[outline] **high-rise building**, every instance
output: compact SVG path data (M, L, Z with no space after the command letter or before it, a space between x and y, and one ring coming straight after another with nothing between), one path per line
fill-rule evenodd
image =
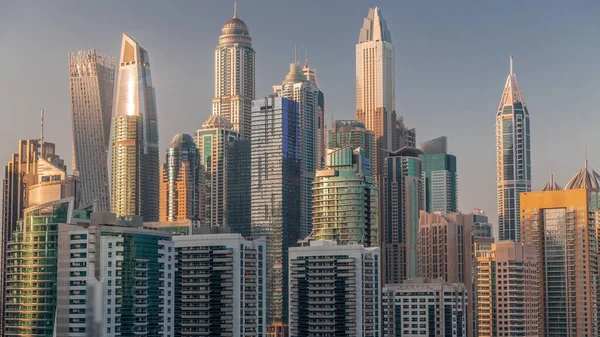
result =
M328 148L330 149L341 148L347 146L354 148L360 147L365 152L365 157L370 161L373 177L377 181L376 172L376 168L375 153L376 149L375 136L373 132L366 129L363 123L352 120L337 120L332 122L332 126L328 138Z
M406 280L399 284L387 284L382 291L382 304L383 326L382 336L386 337L411 336L433 336L466 337L467 333L466 324L467 292L463 284L457 283L447 283L439 279L414 278L410 280Z
M294 246L300 238L300 204L298 200L300 191L299 110L299 103L285 98L271 96L264 99L252 101L251 176L251 195L252 209L251 220L253 237L267 237L267 318L269 323L280 323L287 324L288 310L288 248Z
M312 86L318 89L317 98L317 111L316 115L317 133L317 168L322 168L325 166L327 143L327 131L325 111L325 96L319 86L316 73L316 69L309 66L308 57L306 57L305 63L303 69L304 74Z
M52 143L44 142L40 139L27 139L19 141L17 153L13 153L11 159L7 164L5 168L5 175L3 180L2 217L2 226L0 232L0 241L2 245L0 248L0 265L6 266L5 260L7 245L17 227L18 221L23 219L25 209L29 204L29 195L28 190L30 186L34 186L39 183L38 168L38 162L42 157L48 162L66 172L66 167L63 160L55 153L55 145ZM0 294L4 294L5 268L0 268ZM2 334L4 321L4 312L0 309L0 335ZM0 308L3 308L3 302L4 297L0 295Z
M250 139L251 131L251 109L252 101L255 97L255 52L252 46L248 28L244 22L237 17L237 12L235 9L233 18L226 22L222 29L222 33L219 38L219 43L215 50L215 89L212 106L212 114L221 115L232 123L233 130L237 131L242 139Z
M510 72L507 79L496 117L496 148L498 213L499 239L521 242L520 219L519 214L521 193L531 191L530 129L530 122L529 113L515 75L512 64L513 57L511 55L510 64Z
M273 86L274 92L280 97L284 97L299 103L299 124L300 132L299 145L301 172L300 182L301 186L300 196L301 216L300 235L304 237L308 236L312 229L312 183L315 177L315 172L318 167L318 134L317 121L318 101L320 90L314 86L312 84L303 72L300 64L296 61L290 65L290 70L281 85Z
M504 336L539 336L539 303L536 248L509 241L492 243L490 248L484 249L477 249L476 292L477 331L475 336L481 337Z
M5 289L2 295L4 299L4 306L1 310L4 314L4 329L3 336L11 337L24 336L52 336L55 328L57 303L61 301L69 301L69 293L59 299L57 292L58 248L58 231L61 224L74 223L81 221L87 221L87 212L75 210L76 204L74 197L52 201L24 209L23 221L19 221L7 245L5 272Z
M227 224L233 233L239 233L245 238L251 237L251 172L251 141L246 139L229 142L227 146Z
M202 172L198 153L192 136L185 134L177 134L172 140L166 154L166 162L160 166L160 188L159 221L173 221L189 219L194 220L198 220L200 216L199 212L200 206L200 189L202 181Z
M84 226L60 224L58 228L57 240L58 254L56 261L57 282L54 290L56 298L56 323L55 330L57 336L150 336L173 337L175 329L175 295L174 291L175 271L175 249L169 233L141 228L142 218L134 215L131 220L123 220L110 213L99 212L91 214L91 224Z
M266 239L261 238L250 241L245 239L239 234L206 234L204 235L185 235L173 237L176 253L176 267L174 287L175 291L175 337L184 336L263 336L266 330L266 267Z
M406 279L418 276L417 241L417 237L419 222L419 213L424 207L422 192L421 167L419 156L423 152L415 148L406 147L389 154L385 161L380 190L382 210L380 214L382 227L381 242L382 252L383 284L397 284Z
M491 234L491 229L488 233L481 230L487 223L487 219L483 219L480 215L473 214L451 213L446 214L441 212L431 213L421 211L419 218L419 229L417 241L419 276L434 279L442 279L447 282L464 284L467 291L469 303L466 313L467 317L467 336L476 336L474 323L478 313L473 310L475 306L474 296L475 292L475 244L490 245L494 240Z
M365 124L366 129L374 132L376 144L374 171L378 181L384 164L384 150L390 151L395 150L395 138L394 138L396 118L395 85L395 52L390 33L378 7L370 8L361 28L356 49L356 120Z
M72 166L74 174L79 176L81 184L81 207L93 206L96 211L106 212L110 210L110 197L108 171L108 152L110 144L111 120L112 116L115 75L115 58L104 54L99 54L94 50L76 52L68 54L69 64L73 149Z
M425 153L419 156L421 163L423 179L425 206L425 210L430 213L435 211L454 212L458 212L458 181L456 157L447 153L447 138L444 136L426 142L421 144L421 150Z
M394 140L394 150L402 148L406 146L412 147L416 147L416 132L415 128L410 128L405 125L403 117L399 116L395 121Z
M201 129L197 130L195 140L200 159L200 163L204 169L203 186L204 196L199 197L203 199L204 213L200 215L200 219L201 223L212 226L227 226L227 147L229 143L238 139L239 135L237 131L233 130L233 126L231 122L222 115L212 114L203 124Z
M326 168L317 171L313 186L313 230L311 235L313 239L333 241L340 245L353 244L360 244L366 247L375 247L379 246L378 210L379 206L378 189L372 176L370 164L364 155L364 151L360 148L353 149L350 145L342 148L328 150Z
M380 252L378 247L366 248L361 245L350 245L340 246L331 241L311 241L310 246L290 248L289 259L290 299L289 303L290 321L289 328L291 336L306 337L318 335L323 336L366 336L373 337L380 336L381 317L380 306L381 289L379 284L380 276Z
M600 185L599 175L587 167L587 160L585 168L579 171L567 185L565 190L551 188L544 191L522 193L520 206L521 222L521 240L523 244L535 246L538 269L540 328L539 336L598 336L597 297L598 260L594 206L591 199L591 194L597 192Z
M159 162L158 127L155 90L152 86L148 53L135 41L127 35L123 34L116 93L115 112L113 119L111 189L111 210L118 216L128 216L139 215L143 217L145 221L157 221L159 216Z

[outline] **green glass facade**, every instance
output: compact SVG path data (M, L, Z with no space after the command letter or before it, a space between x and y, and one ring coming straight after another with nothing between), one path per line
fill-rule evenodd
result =
M87 218L87 213L82 211L73 211L75 199L70 198L44 204L25 210L24 221L20 221L8 245L6 271L5 316L5 329L4 336L53 336L57 298L57 276L58 230L59 224L64 224L69 222L75 217Z
M367 247L378 246L379 241L378 218L378 190L372 176L370 164L361 148L353 149L350 145L343 148L328 150L325 169L318 170L313 185L313 239L318 240L330 240L342 245L357 243Z
M328 140L328 149L341 148L347 146L351 146L353 149L359 147L363 149L365 157L368 159L371 165L375 165L375 137L373 132L366 129L364 123L358 122L354 120L337 120L332 122L332 128L329 133ZM373 166L373 172L375 171Z
M444 153L436 154L425 154L418 156L421 161L422 177L424 188L424 194L425 210L430 213L437 211L443 211L449 213L458 211L458 186L457 165L456 156Z

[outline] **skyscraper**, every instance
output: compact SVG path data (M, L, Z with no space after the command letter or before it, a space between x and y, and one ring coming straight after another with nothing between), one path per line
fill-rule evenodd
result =
M305 63L303 69L304 74L311 84L314 87L318 89L317 100L317 146L317 168L323 168L325 164L326 151L327 147L327 131L325 111L325 97L319 86L316 73L316 69L309 66L308 57L306 57Z
M0 231L0 241L2 245L0 248L0 265L7 266L5 261L7 246L9 241L16 230L18 221L23 219L24 215L24 210L28 207L29 201L29 195L28 190L30 186L35 186L40 181L38 174L39 160L43 158L60 169L66 171L66 167L63 160L55 153L55 144L41 141L43 139L27 139L18 141L18 153L13 153L11 159L7 164L5 168L5 175L3 181L2 227ZM0 294L4 294L5 268L0 268ZM4 321L4 311L0 309L0 335L2 334ZM0 308L3 308L3 304L4 297L0 295Z
M248 138L243 140L231 141L227 145L227 225L233 233L239 233L245 238L251 237L251 179L251 142Z
M110 144L110 137L115 75L115 58L102 54L97 54L95 50L74 52L69 54L69 66L72 128L73 136L73 171L75 175L79 176L81 185L81 207L95 206L95 210L106 212L110 210L110 197L108 171L108 151Z
M290 335L299 337L320 336L358 336L373 337L380 336L381 318L380 300L381 290L379 282L380 276L380 251L378 247L365 248L364 246L356 244L340 246L331 241L311 241L310 246L290 248L289 259L290 267Z
M296 61L290 65L290 70L281 85L273 86L274 92L280 97L284 97L299 103L300 110L299 111L299 143L301 174L300 181L301 187L300 196L301 218L300 233L301 237L305 237L309 235L312 229L312 184L318 164L318 137L317 118L319 89L313 86L307 77L305 76L299 63Z
M546 187L555 186L544 191L522 193L520 206L522 243L536 247L536 256L538 269L539 289L540 336L598 336L597 297L598 255L594 209L596 208L590 195L598 192L600 185L600 176L594 171L588 168L587 161L585 167L576 174L563 191L551 181Z
M248 28L244 22L236 16L238 11L234 9L234 17L226 22L222 29L222 33L219 39L219 43L215 50L215 91L213 99L213 114L221 115L233 124L233 129L237 131L242 139L249 139L251 132L251 109L252 101L255 97L255 52L252 46Z
M424 188L425 210L430 213L435 211L454 212L458 212L458 181L456 157L447 153L447 138L444 136L426 142L421 144L421 149L425 153L419 156L422 166L422 177Z
M406 146L412 147L416 147L416 129L407 127L404 123L404 120L402 116L399 116L395 121L395 130L394 137L395 141L394 150L402 148Z
M313 186L313 226L312 237L316 240L322 240L333 241L340 245L353 244L360 244L366 247L379 247L379 219L378 215L379 205L378 190L372 175L370 163L364 156L364 151L360 148L353 149L350 145L342 148L328 150L326 168L317 171Z
M373 177L376 181L378 177L375 177L376 172L375 149L376 151L375 137L373 132L366 129L364 123L359 122L352 120L336 120L332 122L332 126L328 138L328 148L330 149L341 148L347 146L354 148L360 147L364 151L366 158L369 160L372 171Z
M395 52L390 33L378 7L370 8L361 28L356 49L356 119L365 124L366 129L374 132L376 141L375 166L375 176L378 181L382 170L385 156L382 151L386 150L390 151L394 150L395 144L394 132L396 119L395 84Z
M203 191L204 214L200 214L200 223L213 226L227 226L227 220L227 147L229 143L238 139L239 135L237 131L233 130L233 125L228 119L221 115L216 114L212 114L203 124L201 129L197 130L195 140L204 174L203 180L204 184Z
M7 245L6 258L11 261L6 268L6 289L2 295L4 299L4 306L1 310L4 314L4 336L53 336L57 301L56 283L57 279L57 237L59 224L71 221L75 212L75 198L56 200L27 209Z
M91 222L83 226L79 225L59 224L57 232L54 236L58 253L54 260L56 264L55 270L57 276L53 294L56 308L55 336L91 337L134 336L174 337L175 307L174 283L175 279L175 248L170 234L160 231L143 229L141 216L134 216L129 220L117 219L113 213L97 212L91 215Z
M264 99L253 101L252 110L251 173L252 178L251 189L252 212L251 219L253 237L267 237L267 318L269 323L287 323L288 313L288 248L295 245L300 238L300 205L298 198L300 192L299 109L299 103L285 98L271 96Z
M406 279L418 276L417 241L417 237L419 222L419 211L424 209L422 193L423 189L421 177L421 163L418 156L423 152L415 148L406 147L389 154L385 161L384 172L380 184L381 188L382 208L381 216L382 220L382 240L381 244L382 252L383 284L397 284Z
M135 41L127 35L123 34L115 103L115 113L113 119L113 130L111 204L112 212L119 216L141 215L145 221L157 221L159 214L159 161L158 126L155 94L155 90L152 86L148 53Z
M182 235L173 237L176 253L176 267L174 287L175 299L174 303L175 317L175 337L186 336L264 336L266 329L266 292L266 242L265 238L258 238L251 241L245 239L239 234L205 234L201 235Z
M530 122L529 113L522 93L513 70L513 56L510 60L510 72L507 79L496 117L496 141L497 185L499 239L520 242L520 221L519 214L521 193L531 191L530 129Z
M520 243L506 241L491 244L489 248L481 249L477 248L476 289L475 295L477 304L475 308L477 324L477 331L475 335L479 337L506 336L539 336L539 318L538 267L535 247L529 246L524 246Z
M187 134L177 134L170 143L170 147L167 150L165 163L161 165L160 174L161 179L160 184L160 192L159 221L173 221L190 219L195 220L199 220L200 198L200 192L202 173L199 157L193 138Z
M475 244L490 245L494 240L490 231L482 233L482 227L490 224L480 223L487 220L476 214L446 213L440 212L428 213L421 210L419 220L419 230L417 240L419 276L434 279L441 279L451 283L461 283L465 285L467 291L469 303L466 310L468 336L476 336L474 322L477 317L477 312L473 310L476 303L473 296L476 292L474 286L475 274Z

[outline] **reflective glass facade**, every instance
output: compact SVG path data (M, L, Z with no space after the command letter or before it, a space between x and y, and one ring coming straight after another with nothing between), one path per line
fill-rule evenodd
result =
M347 146L354 148L360 147L364 151L365 157L371 162L373 178L377 180L375 173L376 169L375 164L375 136L373 132L366 129L364 123L359 122L352 120L336 120L332 122L332 127L328 136L328 149L341 148Z
M119 216L141 215L145 221L157 221L159 214L159 157L157 112L156 108L155 91L152 85L148 53L135 41L124 33L123 37L117 85L113 123L111 189L111 211Z
M349 147L328 150L326 168L318 170L313 185L313 228L312 237L316 240L327 240L334 241L341 245L353 244L360 244L366 247L374 247L379 246L378 210L379 205L378 190L372 176L370 164L362 149Z
M295 245L300 238L300 196L299 106L297 102L282 97L266 97L268 98L253 101L252 111L251 171L252 233L253 237L267 237L267 312L268 322L280 322L287 323L288 299L288 248Z
M227 163L227 224L233 233L240 233L243 237L247 238L251 237L251 146L250 140L239 140L231 142L227 145L227 154L228 158Z
M384 284L399 283L407 278L416 277L418 272L417 255L417 238L419 222L419 212L424 209L421 164L418 156L423 153L418 149L406 147L388 155L386 159L381 183L382 213L382 260Z
M508 76L496 117L496 147L497 179L498 223L500 240L508 240L520 242L520 220L519 216L520 202L520 193L531 191L531 183L530 122L529 113L515 76L512 72ZM512 58L511 60L511 72L512 70Z
M4 336L53 336L57 298L57 260L58 250L57 237L59 224L68 223L74 216L86 216L81 213L73 214L74 199L69 198L44 204L26 210L23 221L19 223L17 228L9 242L7 252L5 301L3 310L5 313Z
M456 157L445 153L438 154L424 154L419 156L422 166L422 177L424 189L423 193L425 202L425 210L428 212L442 211L447 212L458 212L458 181Z

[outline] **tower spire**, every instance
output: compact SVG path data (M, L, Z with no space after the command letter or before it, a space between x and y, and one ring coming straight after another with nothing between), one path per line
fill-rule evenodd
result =
M41 129L40 146L40 155L43 157L45 157L44 150L44 111L42 108L41 113L40 125Z
M513 65L514 55L511 54L510 57L510 73L512 76L513 72Z
M588 168L588 160L587 149L587 145L586 143L585 150L585 161L584 165L586 172Z
M295 43L294 48L294 64L297 64L298 63L297 58L297 47Z
M307 68L309 67L308 62L308 53L306 49L305 51L305 62L304 67Z
M234 13L233 18L237 18L237 0L234 0Z

